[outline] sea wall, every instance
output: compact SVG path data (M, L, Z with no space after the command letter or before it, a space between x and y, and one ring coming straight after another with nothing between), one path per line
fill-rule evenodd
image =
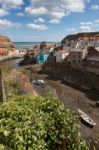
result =
M89 73L86 71L82 71L78 69L72 68L69 63L65 62L61 63L50 62L46 62L43 66L42 70L47 73L50 74L55 75L68 82L78 86L79 87L89 89L95 88L96 89L99 91L99 76L94 75L96 74Z

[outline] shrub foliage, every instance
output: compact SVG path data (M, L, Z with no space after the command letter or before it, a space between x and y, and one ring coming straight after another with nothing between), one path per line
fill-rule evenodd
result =
M38 97L34 98L30 96L13 96L9 101L5 103L0 105L0 150L58 150L62 149L67 150L89 150L87 146L85 141L81 139L79 128L79 120L77 116L72 113L69 109L65 109L63 104L58 100L50 97Z

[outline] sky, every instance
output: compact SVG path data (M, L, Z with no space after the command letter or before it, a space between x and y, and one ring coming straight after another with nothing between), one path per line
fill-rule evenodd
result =
M66 35L70 34L74 34L80 32L90 32L99 31L99 0L0 0L0 34L9 36L13 42L38 42L45 41L56 42L60 42Z

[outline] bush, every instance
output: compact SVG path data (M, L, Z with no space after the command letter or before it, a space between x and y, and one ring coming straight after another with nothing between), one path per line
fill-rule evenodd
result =
M20 86L19 87L19 82L18 81L14 79L15 80L10 80L9 82L9 86L12 87L13 91L13 93L18 94L19 94Z
M0 70L1 70L5 73L10 73L12 69L10 66L6 65L0 65Z
M0 146L2 150L58 150L64 147L64 150L89 150L87 146L85 141L81 139L79 131L79 124L78 126L79 121L78 117L72 113L71 113L69 109L65 109L63 104L58 100L56 100L50 97L38 97L34 98L29 96L14 96L6 103L1 105L0 108Z

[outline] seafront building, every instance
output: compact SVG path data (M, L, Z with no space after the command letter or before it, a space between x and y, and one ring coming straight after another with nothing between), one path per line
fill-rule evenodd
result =
M55 61L58 62L63 62L65 60L63 59L67 59L66 58L69 54L70 53L65 50L60 50L59 48L59 50L55 52L54 57L55 55Z
M11 58L22 57L25 53L25 51L23 55L22 51L20 54L20 52L14 45L9 38L10 37L0 35L0 61Z
M37 55L36 60L37 65L38 64L42 64L45 63L48 59L49 54L41 52Z

